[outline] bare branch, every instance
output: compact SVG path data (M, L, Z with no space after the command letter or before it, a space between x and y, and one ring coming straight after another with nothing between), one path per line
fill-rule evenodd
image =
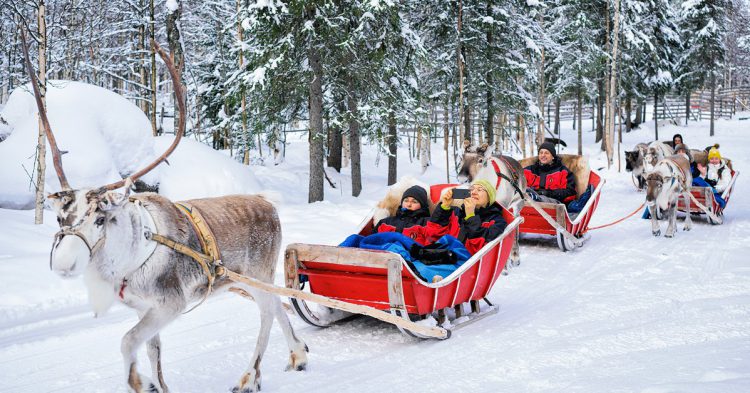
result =
M21 40L24 56L25 63L36 101L40 118L42 122L45 132L53 157L53 163L61 185L64 191L71 189L63 170L61 155L47 117L46 109L42 100L37 78L30 60L26 34L26 26L19 24L19 28L21 35Z

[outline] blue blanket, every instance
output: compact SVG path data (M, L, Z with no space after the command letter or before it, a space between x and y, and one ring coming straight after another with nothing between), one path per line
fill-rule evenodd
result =
M360 235L351 235L338 246L389 251L401 255L403 259L408 262L420 277L424 280L430 282L434 276L438 275L444 278L451 274L467 260L472 256L458 239L449 235L445 235L436 241L437 248L452 250L457 255L457 262L454 264L426 265L420 261L413 258L410 254L411 247L415 244L414 240L400 233L394 232L384 232L371 235L365 237Z

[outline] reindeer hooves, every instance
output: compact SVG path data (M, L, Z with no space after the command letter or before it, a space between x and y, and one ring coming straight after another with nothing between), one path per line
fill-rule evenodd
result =
M661 231L659 230L655 230L657 231L652 231L653 236L657 237L661 235Z
M233 393L255 393L260 391L260 384L257 384L257 386L253 388L251 387L240 388L239 386L235 387L230 391Z
M285 370L286 371L304 371L307 366L307 357L306 353L310 351L306 344L304 344L304 352L298 351L290 351L289 361Z

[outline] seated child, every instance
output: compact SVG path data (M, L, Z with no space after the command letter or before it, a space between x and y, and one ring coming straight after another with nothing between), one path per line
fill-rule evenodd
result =
M693 179L692 186L708 187L712 187L714 191L714 196L717 203L723 208L726 203L720 194L729 186L731 178L731 172L722 158L720 152L716 147L712 147L709 151L708 156L709 161L707 166L697 163L697 168L700 175Z
M398 232L410 238L423 245L427 244L428 240L425 235L425 226L430 215L427 192L420 186L414 185L406 190L403 194L400 207L394 216L387 217L379 221L374 227L376 233L387 232Z

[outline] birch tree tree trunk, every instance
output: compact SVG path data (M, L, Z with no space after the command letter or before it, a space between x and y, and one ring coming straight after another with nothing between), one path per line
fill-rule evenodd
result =
M577 90L577 114L578 120L577 124L578 146L578 155L583 155L582 148L582 94L580 86Z
M252 137L249 133L247 125L247 116L246 109L247 101L244 89L243 87L240 93L241 95L240 100L241 122L244 148L243 161L243 165L249 165L250 161L250 142ZM237 20L237 38L240 43L244 43L244 38L241 18L242 12L242 0L236 0ZM244 51L241 44L238 54L238 64L239 70L242 70L244 65ZM259 148L259 155L262 156L262 149L259 136L258 150Z
M138 13L141 18L138 27L138 40L139 62L139 82L143 87L136 89L139 91L139 95L142 94L144 98L148 92L144 86L148 86L146 60L145 56L146 48L146 32L147 28L143 17L146 15L143 15L145 8L144 0L139 0L138 5ZM144 113L149 114L149 102L144 99L139 99L139 106Z
M659 141L658 130L658 93L654 93L654 122L655 136L655 140Z
M544 142L545 136L545 126L544 122L545 114L545 78L544 74L545 56L545 49L543 45L541 49L538 73L539 82L538 103L540 113L537 122L537 134L536 141L538 147ZM541 11L538 15L538 22L541 27L543 24L543 17Z
M449 146L449 106L448 97L446 97L445 107L443 113L443 123L444 143L444 147L446 163L446 183L450 183Z
M555 108L554 133L559 136L560 134L560 112L561 100L558 96L555 100Z
M611 64L609 84L609 89L608 104L607 110L609 113L607 117L608 120L606 138L606 150L608 161L608 167L612 166L614 153L615 116L618 113L616 100L617 96L617 68L618 58L619 28L619 8L620 0L614 0L614 20L612 34L612 43Z
M46 164L46 136L44 126L40 116L38 122L38 136L36 170L37 177L36 182L35 207L35 224L42 224L45 197L44 193ZM42 103L46 111L46 53L47 49L46 12L45 0L40 0L37 7L39 44L38 51L38 73L39 87Z
M716 80L716 76L714 70L712 70L711 75L710 82L711 86L710 105L710 136L713 137L715 133L714 126L715 120L715 102ZM714 57L712 54L711 59L711 64L714 64Z
M458 5L458 10L457 33L458 38L457 53L457 62L459 78L459 117L458 121L461 136L467 139L466 134L467 130L464 123L464 108L463 85L464 62L463 55L463 47L461 43L462 37L461 33L462 31L462 0L459 0Z
M397 138L398 140L395 114L390 110L388 117L388 185L396 184L397 179Z
M152 128L152 132L154 136L158 135L156 119L157 107L157 79L156 56L155 48L151 48L150 51L151 68L150 75L150 82L151 104L150 119ZM149 28L150 42L155 40L155 17L154 0L150 0L149 7L149 13L150 17L149 22Z

